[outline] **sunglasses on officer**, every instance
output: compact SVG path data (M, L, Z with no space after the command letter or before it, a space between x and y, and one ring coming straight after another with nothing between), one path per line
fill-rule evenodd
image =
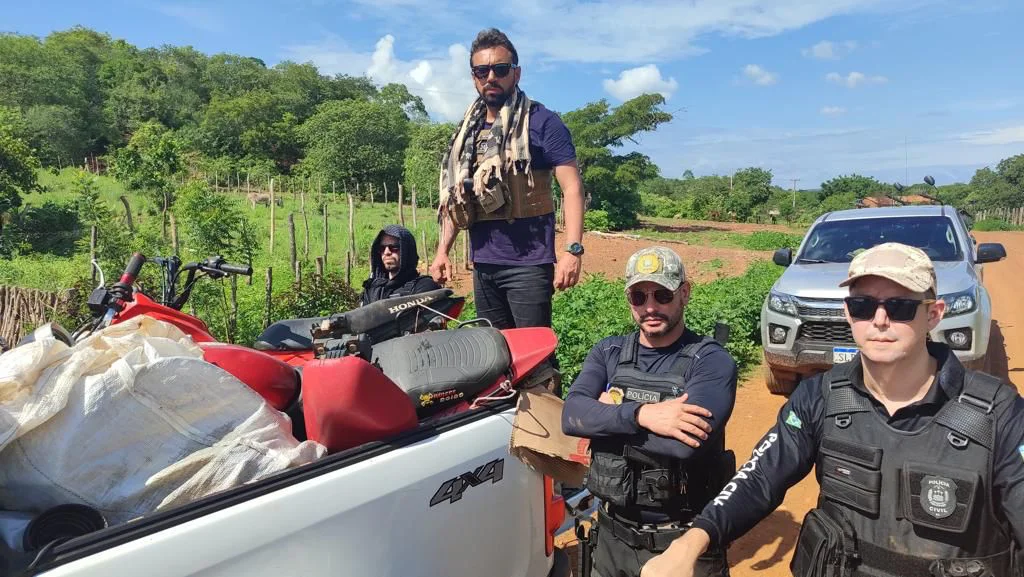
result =
M844 299L851 317L858 320L870 320L874 318L879 306L883 306L889 319L896 322L910 322L915 318L920 305L934 303L936 299L919 299L895 297L882 300L869 296L849 296Z
M514 69L519 67L517 65L510 63L497 63L499 64L487 65L481 65L471 66L471 70L474 77L480 80L486 80L492 70L497 78L505 78Z
M649 294L653 294L654 300L658 303L664 305L671 303L674 300L676 292L665 288L659 288L653 291L646 291L634 288L627 291L627 299L632 306L638 307L642 306L647 302Z
M400 251L400 244L396 243L382 243L380 246L380 251L382 254L387 251L390 250L391 253L396 253Z

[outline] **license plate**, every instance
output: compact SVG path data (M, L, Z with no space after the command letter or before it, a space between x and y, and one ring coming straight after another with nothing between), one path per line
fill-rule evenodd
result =
M858 352L858 349L854 347L834 347L832 351L833 355L833 364L845 363L852 360Z

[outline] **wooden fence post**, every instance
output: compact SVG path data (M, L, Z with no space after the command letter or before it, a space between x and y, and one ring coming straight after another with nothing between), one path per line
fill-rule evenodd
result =
M308 258L309 254L309 225L305 205L305 193L300 191L300 212L303 219L304 231L304 256Z
M416 187L417 186L413 185L412 190L412 220L414 229L418 228L417 221L417 194Z
M275 213L274 179L270 178L270 188L269 192L270 196L270 250L271 262L274 253Z
M174 255L179 255L179 244L178 233L176 224L176 220L173 212L169 212L168 214L171 230L172 251Z
M268 266L266 274L265 295L265 315L263 328L265 329L270 325L272 314L272 267Z
M315 262L316 270L316 276L322 278L324 274L324 262L322 257L316 257Z
M354 223L354 200L352 194L347 194L349 213L348 225L349 239L349 243L348 252L350 256L350 261L355 262L356 248L355 244Z
M289 237L290 242L289 247L290 264L294 270L297 266L298 259L297 256L297 251L295 230L294 213L290 212L288 215Z
M404 191L402 183L398 183L398 204L399 224L404 227L405 226L404 213L403 201Z
M329 238L328 231L328 206L325 204L323 204L323 246L324 250L323 255L325 264L327 263L328 247L328 242Z
M386 183L386 181L382 182L384 194L384 205L386 205L388 201L388 189Z
M301 292L302 282L302 270L301 261L296 260L294 263L294 269L296 290Z
M345 276L345 281L347 285L351 287L351 279L352 257L352 253L346 253Z

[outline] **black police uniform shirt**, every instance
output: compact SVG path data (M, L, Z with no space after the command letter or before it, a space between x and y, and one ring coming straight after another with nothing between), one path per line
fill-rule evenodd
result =
M755 446L751 459L739 468L742 472L693 520L693 526L702 528L710 535L713 546L726 544L742 536L781 504L787 490L805 477L814 466L822 434L826 404L822 391L822 374L802 382L779 412L776 425ZM993 492L997 499L993 507L1008 520L1019 543L1024 541L1024 400L1019 395L1014 405L1006 410L996 424L998 434L993 451ZM863 383L863 371L859 366L850 374L854 389L868 399L875 410L896 430L914 431L928 425L946 402L957 399L963 387L963 366L946 345L929 342L928 349L939 365L938 377L924 398L900 409L890 416L883 405L868 393Z
M709 437L699 448L694 448L674 438L657 435L639 426L636 416L641 403L625 400L620 404L607 404L596 400L606 389L615 371L625 336L611 336L600 341L593 347L583 364L565 399L562 418L563 431L567 434L587 438L593 438L620 435L636 435L639 448L685 460L702 453L706 447L715 446L724 433L724 426L732 412L736 398L737 364L723 347L705 347L689 367L685 392L689 395L686 403L700 406L710 411L712 416L706 419L712 427ZM685 345L700 340L700 336L687 329L676 342L664 347L650 348L641 344L638 348L637 369L651 374L666 373L673 366Z

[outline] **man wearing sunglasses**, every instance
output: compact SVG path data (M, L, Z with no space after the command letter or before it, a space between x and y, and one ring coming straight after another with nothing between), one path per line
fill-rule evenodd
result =
M449 253L459 230L468 230L473 266L474 299L477 313L498 328L551 326L551 302L554 290L569 288L577 283L581 268L584 200L575 151L569 131L557 115L529 97L518 87L521 71L516 50L504 33L494 29L483 30L471 45L470 71L479 98L469 106L442 161L439 202L440 243L430 271L435 281L444 285L452 274ZM566 242L561 251L556 248L553 181L557 181L562 192Z
M779 413L777 424L758 444L751 459L694 521L693 528L644 567L643 577L694 575L694 561L706 547L721 547L744 534L781 504L787 490L815 468L820 490L818 505L804 519L790 568L796 577L839 576L1018 577L1024 569L1019 545L1024 537L1024 401L1013 387L982 373L966 370L948 346L927 339L942 318L947 305L936 299L936 278L932 263L924 251L902 244L884 243L854 256L842 286L850 287L844 310L860 353L853 359L801 383Z
M591 465L585 485L603 501L596 525L580 552L593 562L591 575L605 577L638 576L643 562L660 552L685 531L692 517L716 494L735 471L735 457L724 446L725 425L732 412L736 395L737 365L721 344L688 329L683 316L691 294L680 257L668 248L654 247L633 254L626 265L626 296L637 331L628 335L607 337L592 348L566 398L562 420L564 433L590 439ZM698 574L709 576L729 575L724 550L718 547L701 557Z
M441 288L430 276L420 274L417 270L419 259L414 235L407 229L399 225L389 225L380 231L372 244L370 252L371 276L363 284L364 289L361 298L361 305L366 305L379 300L427 292Z

